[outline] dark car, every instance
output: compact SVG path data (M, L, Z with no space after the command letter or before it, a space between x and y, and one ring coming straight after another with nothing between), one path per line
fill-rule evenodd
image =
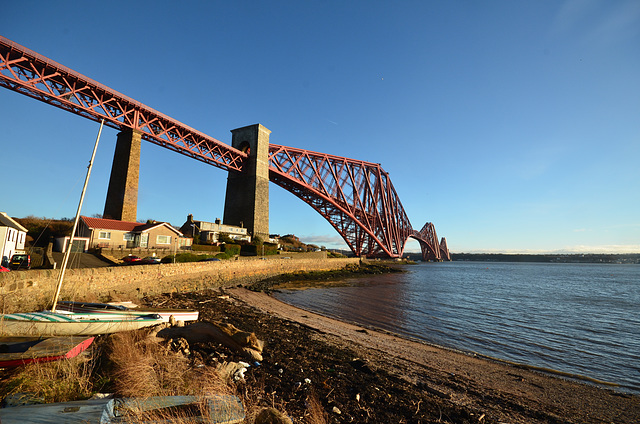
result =
M161 259L159 257L153 256L149 256L140 260L140 263L143 264L159 264L161 263Z
M133 255L129 255L121 259L123 260L124 264L130 264L128 265L141 263L142 259L140 257Z
M9 264L9 268L13 270L26 269L30 269L31 260L30 255L26 254L14 254L11 259Z

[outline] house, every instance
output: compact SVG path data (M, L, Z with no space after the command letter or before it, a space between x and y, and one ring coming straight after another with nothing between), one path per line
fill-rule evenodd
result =
M278 234L271 234L270 233L268 241L267 239L266 242L272 244L276 245L279 250L281 248L280 241L280 235Z
M73 246L71 252L87 252L90 246L89 244L90 240L88 237L74 237L74 241ZM64 253L69 245L70 236L66 236L64 237L58 237L53 240L53 251L60 252Z
M221 225L220 219L216 219L214 223L203 221L197 221L193 219L193 215L189 214L186 221L180 229L182 233L195 239L197 238L203 243L217 243L219 239L219 234L225 234L233 240L251 242L251 237L248 233L246 228L222 224Z
M76 233L76 237L85 237L89 239L89 248L106 248L110 249L129 248L168 249L183 249L191 246L192 239L185 236L166 222L151 222L146 224L109 219L95 218L81 216Z
M28 230L16 221L3 212L0 212L0 259L3 263L10 260L13 255L17 251L24 253L26 237Z

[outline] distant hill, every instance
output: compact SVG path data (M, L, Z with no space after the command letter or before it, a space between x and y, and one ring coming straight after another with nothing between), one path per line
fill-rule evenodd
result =
M466 253L451 253L452 260L457 261L480 261L503 262L536 262L559 263L617 263L640 264L640 254L486 254L480 253L476 254Z
M29 246L46 247L51 239L51 238L67 236L70 234L73 226L73 219L51 219L32 216L28 216L24 218L13 218L28 230L27 237L27 242Z

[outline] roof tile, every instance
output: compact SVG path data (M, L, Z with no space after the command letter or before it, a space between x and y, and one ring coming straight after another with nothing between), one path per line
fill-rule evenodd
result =
M106 229L120 231L131 231L141 224L136 222L129 222L110 219L95 218L82 216L81 218L89 228L94 229Z

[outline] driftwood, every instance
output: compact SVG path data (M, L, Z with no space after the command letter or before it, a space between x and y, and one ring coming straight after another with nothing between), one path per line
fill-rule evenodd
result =
M167 339L185 338L189 344L200 342L204 343L214 341L222 344L230 348L235 351L243 354L248 358L254 361L262 361L262 352L264 343L256 337L254 333L241 331L232 325L220 323L203 321L194 323L184 327L180 327L164 328L157 333L157 336Z

